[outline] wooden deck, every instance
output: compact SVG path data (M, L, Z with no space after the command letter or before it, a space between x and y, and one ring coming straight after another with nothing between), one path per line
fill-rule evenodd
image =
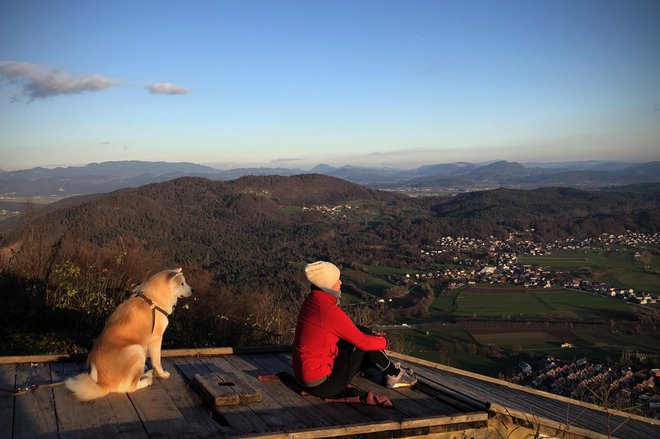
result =
M359 376L352 383L359 389L386 396L394 403L391 408L353 403L329 403L316 398L302 396L283 381L259 381L259 375L291 374L290 354L283 352L257 353L235 353L229 348L223 356L212 350L214 355L191 355L191 351L166 351L163 366L173 374L169 380L158 380L150 387L131 394L113 394L92 402L78 402L64 386L42 387L21 396L12 397L9 391L32 385L57 382L80 372L83 363L62 361L49 362L50 357L32 358L0 365L0 438L119 437L287 437L306 438L329 437L416 437L428 435L441 438L460 437L521 437L539 432L560 437L585 437L660 438L660 423L608 412L594 406L571 403L561 398L527 390L496 380L403 356L398 356L415 370L421 382L416 389L391 390ZM190 385L195 373L207 374L212 372L238 375L263 396L262 401L248 404L214 407L204 402L199 391Z

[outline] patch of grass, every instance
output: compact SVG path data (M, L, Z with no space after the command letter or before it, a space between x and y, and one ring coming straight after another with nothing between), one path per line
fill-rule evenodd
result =
M459 318L518 319L545 320L574 320L589 321L614 319L637 320L631 305L616 299L570 290L539 290L525 289L521 287L506 288L470 287L457 294L455 302L457 307L453 314Z
M628 350L645 353L656 354L660 354L660 341L653 336L644 334L634 335L624 334L607 331L584 331L579 336L594 347L607 347L617 351Z
M429 309L429 320L433 321L436 320L444 320L453 319L453 314L458 307L457 302L457 298L459 295L465 288L459 288L451 291L444 291L434 300Z
M342 277L347 281L352 283L370 294L380 297L386 289L393 285L388 282L364 272L351 269L344 269L342 272Z
M651 267L657 270L660 270L660 255L655 255L651 257Z
M371 266L364 266L368 273L374 276L400 275L410 274L423 273L421 271L409 269L402 269L384 266L378 266L375 265Z
M294 214L299 213L303 210L302 209L300 206L281 206L282 210L287 214L290 215Z
M523 351L537 351L557 348L561 346L562 341L550 333L543 331L529 331L527 332L504 332L475 334L475 336L481 344L496 344L507 350L511 350L515 344L519 344Z

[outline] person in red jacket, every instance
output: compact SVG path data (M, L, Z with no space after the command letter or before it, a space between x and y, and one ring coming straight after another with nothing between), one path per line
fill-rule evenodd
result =
M331 262L319 261L305 265L305 274L311 285L311 293L304 301L299 312L293 344L293 368L296 378L302 382L309 394L319 397L330 397L338 395L344 390L359 371L364 371L371 367L376 367L386 376L387 386L391 388L410 387L416 383L416 379L412 372L403 370L398 363L392 363L384 351L388 345L385 334L375 332L367 328L357 327L338 305L341 297L341 289L340 270Z

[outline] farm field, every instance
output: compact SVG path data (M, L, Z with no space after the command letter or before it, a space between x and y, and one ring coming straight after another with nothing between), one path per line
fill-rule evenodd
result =
M426 318L412 317L398 319L398 323L407 323L410 327L386 330L401 333L408 341L406 345L411 355L492 376L510 373L520 360L531 362L547 354L567 361L586 356L590 361L607 363L618 360L624 352L641 353L660 359L660 330L646 324L641 330L634 329L644 314L647 322L653 307L636 305L613 298L580 291L559 288L549 289L538 288L532 289L516 285L464 285L448 292L439 283L435 287L436 294ZM560 251L555 254L524 259L519 262L543 265L565 272L577 271L596 280L601 280L615 286L623 285L623 281L640 292L639 285L652 285L656 291L660 290L660 274L645 271L634 263L633 255L626 249L615 248L608 252L582 251ZM382 297L385 290L393 285L384 278L417 274L416 270L374 265L362 267L364 271L348 269L341 270L346 284L358 286L357 290L346 288L346 303L363 303L362 290L375 297ZM655 256L649 260L652 266L660 263L660 257ZM575 347L561 348L562 343L570 343ZM403 306L403 301L394 306Z
M501 287L479 285L459 288L449 292L443 292L430 306L428 319L407 319L406 323L416 327L405 331L414 341L412 355L495 377L500 373L508 373L515 368L518 361L531 361L538 356L551 355L564 360L572 360L586 356L590 361L603 362L619 359L623 350L660 356L660 331L650 334L626 334L618 332L609 323L615 321L638 321L637 313L644 308L615 299L572 290L556 289L528 289L513 286ZM453 344L475 344L481 350L475 354L448 352ZM500 358L489 357L481 352L486 346L502 353ZM572 343L574 348L561 348L562 343Z
M634 312L634 306L616 299L563 289L526 289L518 287L496 287L474 286L462 290L454 297L438 302L438 306L444 306L458 319L487 319L561 321L600 321L614 319L636 319Z
M386 289L392 286L390 283L371 274L360 271L349 269L344 269L342 272L342 278L346 284L346 282L351 283L355 285L359 285L360 288L372 295L380 297Z
M624 287L642 291L660 291L660 274L649 272L634 263L633 254L629 251L621 249L616 249L611 251L559 250L550 255L534 256L520 256L517 261L522 264L532 264L545 266L557 270L574 270L587 272L593 281L604 282L614 287ZM660 263L656 255L652 261L652 266L656 267Z
M539 356L550 355L568 362L586 356L591 362L608 362L618 359L623 351L628 351L660 356L660 334L650 335L630 335L620 334L600 328L592 329L579 328L563 330L522 329L514 332L509 328L494 328L490 329L462 327L458 324L446 328L427 331L405 330L406 336L412 338L414 345L411 355L440 363L491 376L512 372L519 360L530 361ZM493 346L503 354L500 358L489 357L483 354L451 353L441 352L439 346L442 342L450 347L452 343L472 343L482 346ZM573 344L573 348L561 348L561 344L567 342Z

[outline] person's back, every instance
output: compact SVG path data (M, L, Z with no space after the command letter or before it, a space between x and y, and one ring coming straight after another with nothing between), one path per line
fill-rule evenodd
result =
M373 366L381 370L387 377L387 384L391 387L412 386L416 381L414 376L407 373L391 362L384 352L388 342L384 334L375 333L367 328L358 328L348 316L338 306L341 296L341 285L339 268L328 262L319 261L305 266L305 273L311 284L311 292L302 304L298 317L294 339L292 363L295 376L303 383L310 394L318 396L333 396L339 393L347 386L358 371Z

